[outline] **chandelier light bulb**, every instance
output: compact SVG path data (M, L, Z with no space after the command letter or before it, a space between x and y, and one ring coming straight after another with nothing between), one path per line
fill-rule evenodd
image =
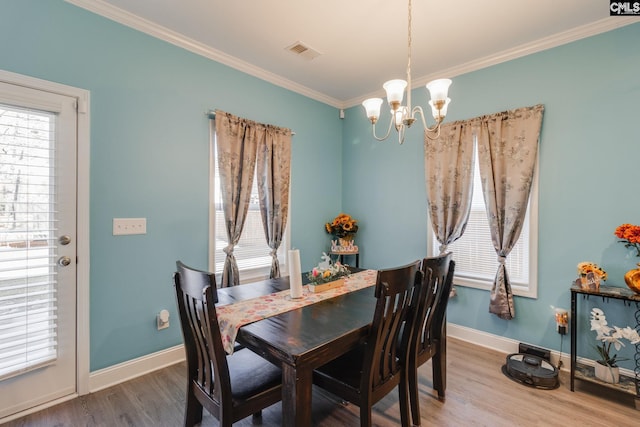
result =
M376 122L380 115L380 109L383 102L382 98L370 98L365 100L362 104L365 109L367 117L370 120L374 123Z
M448 89L452 82L450 79L438 79L427 83L426 88L430 91L431 100L435 102L438 101L445 101L448 96Z
M395 109L402 103L405 88L407 87L407 81L399 79L393 79L395 80L390 80L384 83L383 87L386 92L388 104L394 106L394 103L397 103Z
M433 102L435 101L429 101L429 105L431 106L432 114L434 118L436 121L444 119L447 113L447 109L449 104L451 101L451 99L447 97L442 106L438 110L438 106Z

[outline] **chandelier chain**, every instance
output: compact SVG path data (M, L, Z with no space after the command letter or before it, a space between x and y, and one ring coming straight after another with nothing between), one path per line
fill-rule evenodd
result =
M407 86L408 92L408 109L411 109L410 98L411 100L410 92L411 94L411 71L412 37L412 4L411 0L409 0L408 3L408 57L407 72L408 88ZM409 110L407 114L412 114Z
M412 50L412 0L407 0L408 13L407 26L407 80L395 79L385 82L383 86L386 92L391 114L388 128L386 134L380 138L376 133L376 124L380 116L380 109L383 99L379 98L371 98L364 100L362 104L372 127L373 137L379 141L386 140L394 126L398 134L398 141L401 145L404 141L405 131L417 120L421 119L426 138L433 139L439 138L441 124L446 115L448 105L451 100L447 97L448 89L451 84L451 80L446 78L433 80L425 85L431 96L429 103L435 123L432 127L428 126L423 109L420 105L412 106L412 79L411 72ZM402 100L406 89L406 106L402 106Z

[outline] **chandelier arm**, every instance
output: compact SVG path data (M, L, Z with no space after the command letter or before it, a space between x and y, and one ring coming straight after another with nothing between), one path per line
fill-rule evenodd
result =
M441 130L440 126L438 126L437 129L435 136L430 136L430 133L433 131L426 130L425 132L425 136L430 140L436 140L439 138L440 134L440 130Z
M425 116L423 110L421 106L415 106L412 111L412 117L414 120L417 113L420 117L425 131L425 135L428 139L433 140L438 139L440 135L440 126L442 122L442 119L436 121L433 127L429 127L426 122ZM430 136L430 133L436 132L435 136Z
M389 123L389 126L386 133L384 137L378 137L376 134L376 127L375 122L372 126L372 133L375 139L379 141L383 141L387 139L389 136L393 125L394 119L393 115Z
M412 111L412 118L416 119L415 118L417 112L418 113L421 119L424 129L429 132L434 132L438 130L440 126L441 120L436 122L433 127L429 127L427 124L423 110L421 106L415 106Z

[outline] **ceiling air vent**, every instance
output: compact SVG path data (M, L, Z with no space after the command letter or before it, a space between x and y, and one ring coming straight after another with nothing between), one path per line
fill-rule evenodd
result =
M316 58L321 55L321 53L299 41L298 41L293 44L285 48L287 50L295 55L307 60L311 60Z

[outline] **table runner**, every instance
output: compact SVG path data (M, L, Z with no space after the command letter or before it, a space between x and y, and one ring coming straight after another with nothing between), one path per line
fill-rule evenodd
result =
M226 305L216 306L217 315L224 348L228 354L232 355L238 330L244 325L309 305L350 292L374 285L376 281L377 270L367 270L344 277L345 285L318 293L309 292L307 285L303 286L303 297L299 299L290 299L290 289Z

